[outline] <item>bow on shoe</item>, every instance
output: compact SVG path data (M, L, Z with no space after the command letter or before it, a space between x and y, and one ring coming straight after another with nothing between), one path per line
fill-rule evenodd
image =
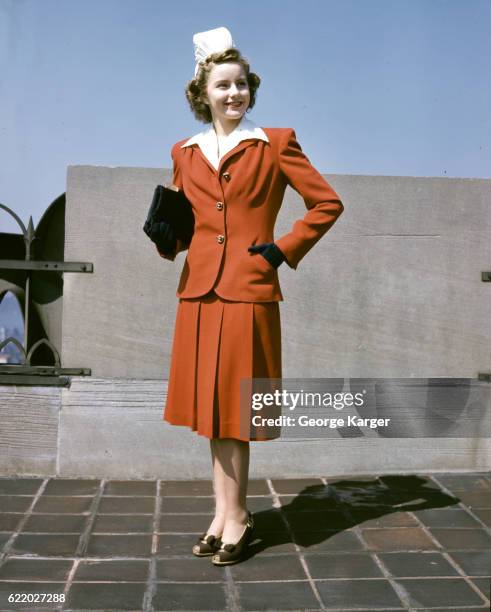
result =
M194 546L193 545L192 551L195 556L201 557L213 555L221 546L221 541L220 537L215 536L212 534L209 535L205 532L200 535L198 540Z
M206 533L203 533L200 537L201 541L204 543L212 545L216 540L217 539L216 536L212 535L208 535L208 537Z
M280 264L284 262L286 259L283 253L275 243L264 243L257 245L252 245L247 249L251 253L260 253L274 268L278 268Z

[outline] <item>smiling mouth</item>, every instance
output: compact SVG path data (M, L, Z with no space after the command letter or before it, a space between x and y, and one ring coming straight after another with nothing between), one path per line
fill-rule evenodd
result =
M226 103L227 106L236 107L238 107L242 105L243 103L241 100L240 102Z

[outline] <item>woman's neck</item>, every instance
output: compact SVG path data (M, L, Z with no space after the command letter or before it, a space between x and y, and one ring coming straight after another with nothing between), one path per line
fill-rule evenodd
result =
M213 120L213 125L217 136L227 136L238 126L242 119L242 117L237 120L221 120L217 118Z

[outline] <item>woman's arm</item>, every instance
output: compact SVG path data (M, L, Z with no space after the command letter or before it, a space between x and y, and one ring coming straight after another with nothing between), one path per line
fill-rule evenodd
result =
M293 129L287 129L280 145L280 167L289 185L295 189L302 197L308 210L304 217L295 222L290 232L279 238L275 243L284 255L288 264L291 268L296 269L299 262L314 245L332 226L343 211L344 207L338 195L325 179L311 164L298 143Z

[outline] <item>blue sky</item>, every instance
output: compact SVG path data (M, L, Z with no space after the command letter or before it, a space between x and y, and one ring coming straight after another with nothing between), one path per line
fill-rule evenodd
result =
M184 96L184 87L194 72L193 33L224 25L231 30L236 46L250 59L253 70L263 78L256 104L249 117L261 126L295 127L299 142L314 165L323 173L345 174L491 178L491 83L489 77L491 46L489 31L491 4L488 0L279 0L220 1L88 0L0 0L0 202L14 209L26 223L31 214L35 224L52 201L66 190L66 167L70 164L155 167L170 167L170 145L201 130L204 126L193 118ZM17 225L0 211L0 231L17 231Z

